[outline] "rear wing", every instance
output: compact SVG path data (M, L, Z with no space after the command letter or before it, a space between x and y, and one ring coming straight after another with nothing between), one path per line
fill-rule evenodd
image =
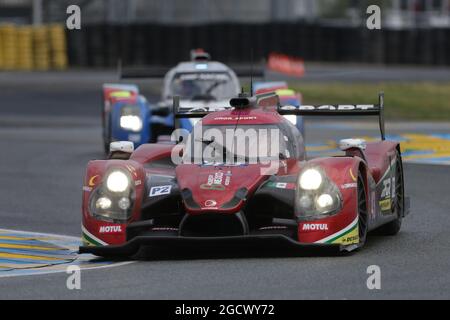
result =
M117 69L119 79L134 79L157 78L163 78L166 74L171 68L164 66L158 66L136 67L131 67L123 68L121 61L119 59L118 66L118 71Z
M213 112L221 111L231 109L231 108L240 109L253 106L255 107L268 108L276 108L279 104L279 98L275 93L271 92L257 95L252 97L248 97L244 95L234 98L230 99L230 106L221 108L216 108L211 110L203 108L184 108L185 110L180 109L180 96L173 96L173 110L174 118L201 118Z
M182 108L186 110L180 110L180 96L173 96L172 113L173 111L173 125L174 129L178 129L179 125L179 121L177 120L184 118L202 118L208 114L212 112L207 109L203 108ZM217 111L219 110L214 110Z
M237 76L241 77L265 78L265 67L260 65L259 66L243 65L229 65L229 68L234 71Z
M180 109L180 96L173 96L173 110L174 128L177 129L178 119L187 118L202 118L207 115L211 113L231 109L243 109L250 106L254 106L264 108L276 108L279 104L279 98L275 93L271 92L257 95L258 96L248 97L242 94L238 97L230 99L230 105L227 107L217 108L211 109L213 110L202 108L184 108Z
M325 105L315 106L311 105L293 106L278 106L278 113L281 115L313 116L378 116L380 132L382 140L385 140L385 132L384 109L384 93L379 93L378 100L378 104L359 104L355 105L351 104L333 105Z
M186 110L184 110L180 109L180 96L174 96L173 99L173 106L172 104L173 109L174 119L187 118L202 118L210 113L219 111L229 109L232 107L230 106L229 108L217 109L211 110L203 108L182 108Z
M153 66L131 67L123 67L120 60L118 63L118 75L119 79L135 79L158 78L162 78L174 67L164 66ZM249 77L264 78L265 74L265 68L261 66L257 67L254 67L242 65L228 66L238 77Z

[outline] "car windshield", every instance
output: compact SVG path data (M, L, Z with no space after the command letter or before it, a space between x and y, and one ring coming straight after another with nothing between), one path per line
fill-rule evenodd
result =
M171 85L171 96L177 95L181 97L181 99L198 100L221 100L230 98L236 95L236 88L229 74L224 72L220 73L207 72L199 72L195 73L184 73L176 74L173 79Z
M230 125L205 126L199 121L194 128L187 140L183 158L183 163L210 164L217 164L266 163L267 161L285 159L293 157L295 152L291 145L296 142L289 143L289 139L285 132L284 128L280 125L275 124L253 125L230 124Z

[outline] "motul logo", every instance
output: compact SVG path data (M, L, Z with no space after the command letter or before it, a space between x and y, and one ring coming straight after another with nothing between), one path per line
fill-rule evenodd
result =
M117 233L122 232L122 229L120 225L118 226L101 226L99 230L99 233Z
M302 230L307 231L324 231L328 230L328 225L326 224L319 224L305 223L307 224L303 224Z

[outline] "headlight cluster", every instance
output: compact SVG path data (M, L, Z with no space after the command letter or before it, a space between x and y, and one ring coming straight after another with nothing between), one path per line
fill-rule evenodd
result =
M134 187L132 189L131 178L125 171L118 169L115 170L111 171L105 176L104 183L97 188L91 193L90 202L90 211L93 216L100 219L114 222L119 221L127 221L131 214L135 196Z
M109 191L114 192L123 192L127 190L129 186L129 179L127 175L124 172L120 171L112 171L108 176L106 180L106 186Z
M129 130L134 132L138 132L142 130L143 124L140 113L140 111L139 107L135 106L126 106L122 108L120 119L120 127L126 130Z
M299 218L304 219L315 219L337 213L342 208L342 196L337 186L318 168L307 168L301 172L298 181L297 195L296 208L296 212Z

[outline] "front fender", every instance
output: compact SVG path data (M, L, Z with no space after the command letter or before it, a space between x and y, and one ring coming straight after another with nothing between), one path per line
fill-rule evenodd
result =
M367 175L366 164L360 157L330 157L328 158L319 158L307 162L307 166L317 166L321 168L331 182L335 184L339 190L342 196L342 206L341 210L332 215L317 219L304 221L300 221L298 227L298 240L302 243L317 243L349 245L359 243L358 230L357 189L357 180L359 172L362 173L366 189L366 194L369 194L367 187L368 176ZM370 199L368 198L369 211L371 210Z
M114 244L123 244L126 240L126 227L129 223L140 219L141 206L144 193L145 177L145 172L143 166L138 162L131 160L124 161L122 160L95 160L89 162L86 170L86 174L84 179L82 199L82 240L85 245L92 245L96 246ZM128 221L116 222L95 218L90 211L90 202L92 194L105 183L106 174L114 169L121 169L129 173L131 180L131 184L134 189L135 198L130 217Z

